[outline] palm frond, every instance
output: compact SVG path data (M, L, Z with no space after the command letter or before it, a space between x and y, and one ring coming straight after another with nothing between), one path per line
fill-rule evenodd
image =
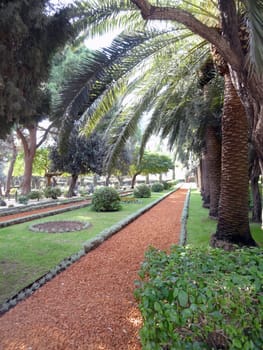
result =
M263 73L263 0L244 0L245 4L247 7L248 24L250 29L250 57L251 63L255 65L256 71L261 74Z

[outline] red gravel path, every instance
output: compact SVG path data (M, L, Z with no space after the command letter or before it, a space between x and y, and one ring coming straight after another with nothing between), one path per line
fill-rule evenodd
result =
M97 248L89 253L62 273L46 284L26 300L20 303L0 318L0 350L137 350L141 349L138 334L141 323L141 317L135 300L133 296L134 282L138 277L137 272L148 246L152 245L158 248L167 250L172 243L177 243L179 239L181 215L187 190L180 189L120 231Z

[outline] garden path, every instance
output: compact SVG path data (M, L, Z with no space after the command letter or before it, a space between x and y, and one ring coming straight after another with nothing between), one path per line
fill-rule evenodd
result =
M30 297L20 303L0 318L0 349L5 350L135 350L141 349L139 338L139 329L142 325L142 321L138 306L133 294L135 286L134 282L138 277L138 271L143 260L145 252L150 245L160 249L169 250L171 244L178 243L180 234L180 221L186 195L188 189L182 188L167 197L158 204L110 238L97 248L86 255L39 289Z

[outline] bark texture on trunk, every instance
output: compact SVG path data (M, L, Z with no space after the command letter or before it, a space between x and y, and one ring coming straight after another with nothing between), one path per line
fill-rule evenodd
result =
M209 180L207 164L207 152L205 148L203 148L202 151L201 159L202 165L202 174L201 172L202 178L202 187L201 191L203 202L203 207L205 208L209 208L210 203Z
M71 179L70 185L69 188L67 195L68 198L69 196L69 198L74 196L76 195L74 191L75 189L78 178L78 175L76 174L72 174Z
M215 236L215 240L219 240L241 245L255 246L255 242L252 237L250 232L248 214L248 129L246 114L242 104L234 88L229 74L224 74L225 86L225 91L224 106L222 122L222 162L221 191L220 195L218 223ZM217 241L213 241L215 246Z
M11 141L12 145L12 155L9 166L8 171L7 177L6 180L5 192L5 196L8 197L10 193L12 177L15 163L17 156L17 149L13 137Z
M214 127L207 125L205 137L207 149L207 165L209 181L210 204L209 207L209 216L213 218L218 218L218 208L220 192L221 168L221 142L216 134L216 130Z
M133 189L135 185L136 181L136 176L137 178L138 173L137 173L133 175L131 183L131 188Z
M21 140L23 146L24 154L24 169L23 180L21 186L21 194L25 195L29 193L31 189L31 181L32 177L33 163L37 147L37 127L36 125L32 125L27 127L27 128L29 132L28 139L18 127L17 131L17 135Z
M260 169L258 158L255 151L253 149L250 153L250 177L251 191L253 204L252 209L252 221L258 223L262 222L262 200L259 181Z
M253 201L252 216L252 221L254 222L261 223L262 221L262 216L261 218L262 212L262 201L260 192L259 187L259 177L253 177L251 180L251 189Z

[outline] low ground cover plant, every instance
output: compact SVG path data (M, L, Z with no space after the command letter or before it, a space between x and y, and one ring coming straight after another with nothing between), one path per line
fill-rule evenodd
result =
M180 247L173 247L170 254L151 248L147 253L139 274L141 278L135 293L140 303L140 307L145 324L141 330L141 339L144 350L177 349L185 350L224 349L258 350L262 348L263 340L263 302L262 287L263 265L263 254L261 248L245 249L240 249L230 252L219 249Z
M150 198L151 196L151 190L149 186L145 184L139 184L141 185L137 185L134 190L134 194L133 192L134 197L139 198Z
M121 203L123 204L138 203L139 203L139 199L134 197L128 196L124 196L126 197L121 197Z
M106 212L107 211L117 211L121 208L120 197L116 189L115 189L111 187L101 187L95 191L92 197L92 204L94 209L99 212L102 211Z

